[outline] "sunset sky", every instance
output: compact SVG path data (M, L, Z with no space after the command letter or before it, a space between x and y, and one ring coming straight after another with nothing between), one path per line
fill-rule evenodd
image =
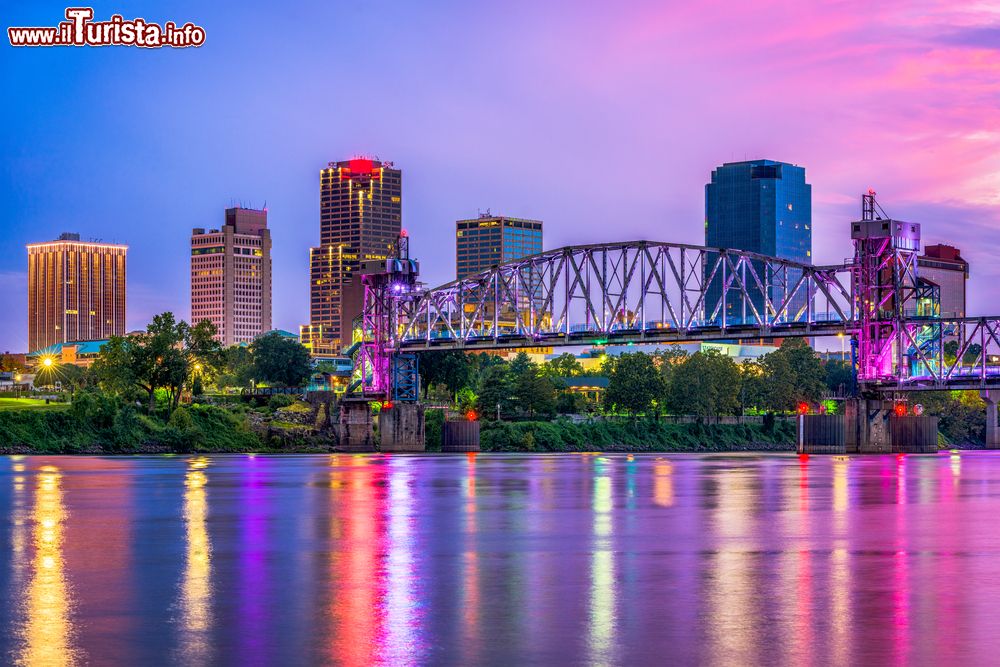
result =
M0 350L27 351L26 243L53 239L62 231L129 244L128 329L140 328L160 310L189 317L189 237L192 227L218 227L230 204L267 205L273 239L275 326L293 331L308 319L308 250L319 241L318 172L327 162L365 153L393 161L403 170L403 221L428 283L443 283L454 276L454 221L486 210L545 221L545 247L636 238L703 243L704 187L713 167L727 161L766 157L803 165L813 189L815 262L840 263L851 253L847 223L859 215L859 195L871 186L890 215L923 223L924 242L957 244L971 264L969 314L1000 313L1000 3L952 2L721 3L469 2L161 3L92 2L97 20L117 13L158 23L190 21L206 28L207 42L198 49L76 48L20 49L0 45L2 234L0 238ZM62 21L65 3L6 3L2 26L47 26Z

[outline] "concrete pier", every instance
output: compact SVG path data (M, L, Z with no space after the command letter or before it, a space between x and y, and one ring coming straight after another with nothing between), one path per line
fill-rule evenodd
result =
M370 404L368 400L360 398L343 398L340 403L339 427L340 439L339 450L346 452L376 452L374 444L373 423Z
M421 452L425 450L425 433L424 406L418 403L394 403L391 408L381 410L378 417L378 422L380 439L379 450L383 452Z
M898 415L894 413L892 401L857 399L845 402L845 413L841 415L803 415L799 417L797 445L799 452L808 454L879 453L929 453L937 451L937 439L938 419L930 416Z

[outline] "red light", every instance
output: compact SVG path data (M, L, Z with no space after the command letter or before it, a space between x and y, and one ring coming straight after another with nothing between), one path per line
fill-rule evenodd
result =
M382 404L382 409L385 410L392 409L393 405L391 401L387 401Z
M809 407L808 403L804 402L800 402L797 407L797 410L800 415L806 415L809 411Z
M474 421L476 420L478 416L475 410L469 410L465 413L465 417L466 417L468 421Z
M370 175L374 169L373 161L369 159L351 159L349 162L349 170L352 175Z
M905 416L907 413L907 409L906 404L902 403L896 403L894 407L894 411L896 416Z

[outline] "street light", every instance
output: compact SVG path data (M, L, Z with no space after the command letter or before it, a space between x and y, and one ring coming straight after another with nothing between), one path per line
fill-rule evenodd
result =
M837 336L840 340L842 351L841 349L842 355L842 361L846 361L845 337L844 333L842 332L837 334Z

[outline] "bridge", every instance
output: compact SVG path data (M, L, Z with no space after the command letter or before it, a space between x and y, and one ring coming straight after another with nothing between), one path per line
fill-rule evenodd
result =
M1000 396L1000 317L938 318L937 287L919 277L920 225L887 217L870 192L862 197L862 218L850 224L855 255L838 266L815 266L740 250L644 240L564 247L499 265L479 274L426 290L417 283L419 265L409 258L406 238L401 239L397 256L361 272L365 288L362 341L355 365L362 398L417 401L416 352L436 349L477 350L616 344L640 344L849 335L859 388L862 396L889 398L896 392L950 389L979 389L989 403L995 424L995 397Z

